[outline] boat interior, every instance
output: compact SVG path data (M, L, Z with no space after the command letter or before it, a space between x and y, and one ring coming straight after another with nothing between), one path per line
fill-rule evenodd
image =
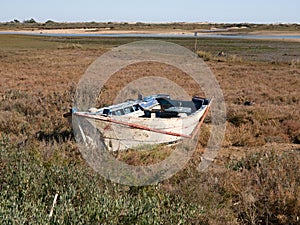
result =
M154 96L150 96L146 97L142 100L130 101L108 107L98 111L97 114L101 114L107 116L113 115L116 116L120 116L129 115L133 117L156 118L165 118L182 117L186 117L196 112L196 111L209 104L209 100L204 98L197 97L193 97L192 101L174 100L170 99L170 97L166 95L156 95Z

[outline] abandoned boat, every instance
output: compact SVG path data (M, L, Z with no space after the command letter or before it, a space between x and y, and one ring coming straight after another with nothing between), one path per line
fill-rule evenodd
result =
M168 144L175 143L184 138L193 138L199 129L210 107L212 100L199 97L193 97L191 101L176 100L172 100L169 95L158 94L145 97L140 97L136 100L132 100L102 108L92 108L86 111L78 111L72 108L72 115L85 118L101 133L105 147L111 151L116 151L137 148L144 146L162 144ZM82 132L82 136L86 135Z

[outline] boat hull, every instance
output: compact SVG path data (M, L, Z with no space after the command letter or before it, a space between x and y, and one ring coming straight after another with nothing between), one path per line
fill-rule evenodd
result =
M149 118L137 117L121 116L123 117L115 116L111 116L110 118L104 119L87 118L90 123L97 128L103 138L103 142L109 151L117 151L131 149L137 149L152 145L175 143L184 138L191 137L200 120L209 107L205 105L205 107L186 117L166 118ZM138 125L138 127L131 125L133 124ZM118 120L118 123L114 122Z

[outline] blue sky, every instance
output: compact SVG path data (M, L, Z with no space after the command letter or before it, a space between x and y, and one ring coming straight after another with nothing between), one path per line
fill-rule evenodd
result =
M227 22L231 23L238 22L261 23L300 23L300 0L200 0L105 0L47 0L4 0L0 5L0 21L4 22L16 19L21 21L33 18L37 21L44 22L50 19L59 22L93 21L116 22Z

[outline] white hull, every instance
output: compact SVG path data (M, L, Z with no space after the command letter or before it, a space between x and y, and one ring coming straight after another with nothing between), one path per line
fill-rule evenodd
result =
M137 148L149 145L153 145L167 143L173 143L185 137L181 136L191 136L194 130L197 126L201 118L205 112L207 107L197 111L191 115L187 117L171 118L147 118L137 117L121 116L123 117L115 116L111 116L111 119L122 122L122 124L117 123L105 120L101 120L90 118L87 119L99 130L103 137L106 147L111 151L116 151ZM137 124L141 127L147 127L153 130L146 130L138 129L124 124ZM172 135L173 133L178 134L178 136ZM152 131L156 130L163 131L161 132Z

